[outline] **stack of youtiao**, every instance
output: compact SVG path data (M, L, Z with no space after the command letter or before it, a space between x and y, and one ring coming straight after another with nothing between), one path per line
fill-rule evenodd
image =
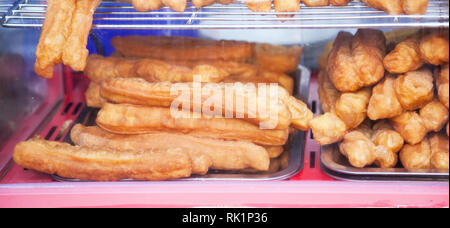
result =
M351 165L362 168L374 164L382 168L391 168L397 165L400 151L400 160L405 168L425 168L448 169L449 156L448 152L449 86L449 45L448 30L421 30L399 41L395 42L391 51L386 51L389 43L382 32L373 30L360 30L354 35L343 32L339 34L325 60L321 58L321 71L319 75L319 94L324 114L314 118L310 123L315 140L321 145L337 143L342 154L348 158Z
M283 85L292 89L293 81L287 74L295 71L300 59L301 47L286 47L230 41L214 41L175 37L171 38L141 37L117 37L112 40L117 52L114 57L90 56L84 73L91 79L91 85L86 94L88 105L101 108L97 116L97 126L75 125L70 134L75 146L63 143L46 141L38 137L16 145L14 160L23 167L67 178L107 181L124 179L161 180L189 177L193 175L204 175L210 170L249 172L275 172L287 165L289 153L283 153L290 134L294 129L308 130L313 114L304 103L291 96L291 92L277 85L266 86L270 83L287 82ZM184 41L186 46L171 46Z

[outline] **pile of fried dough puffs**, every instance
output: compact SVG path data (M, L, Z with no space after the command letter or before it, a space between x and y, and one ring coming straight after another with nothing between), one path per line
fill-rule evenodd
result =
M91 81L86 97L88 106L99 108L95 126L75 125L71 131L71 138L75 146L65 143L47 141L37 137L15 146L14 161L23 167L63 177L86 180L109 181L126 179L147 180L165 180L207 174L209 170L221 170L245 173L252 172L275 172L287 166L289 153L285 152L290 133L296 130L308 130L313 114L304 103L292 96L294 80L288 75L297 69L303 49L297 46L288 47L233 41L217 41L179 37L128 36L111 39L116 51L111 57L89 55L84 73ZM238 111L222 102L222 112L211 115L204 114L204 108L212 99L231 99L237 106L237 100L247 101L248 105L258 107L267 102L271 104L269 113L254 112L248 107ZM245 84L255 85L276 83L277 96L266 95L254 97L232 86ZM177 110L184 115L176 116L170 108L179 96L171 91L175 86L185 88L194 95L186 97L191 105L188 109ZM213 93L201 92L199 100L194 99L197 82L204 88L213 88ZM228 97L215 98L216 94L225 94L231 84L232 95ZM274 109L277 118L268 118ZM265 129L261 124L271 125Z
M404 168L437 169L449 169L449 163L449 52L449 29L439 29L421 30L409 34L403 30L402 38L388 39L382 31L361 29L355 35L344 32L339 33L331 48L321 58L321 69L319 77L319 94L324 114L316 117L310 123L316 141L321 145L339 143L339 151L347 157L351 165L359 168L375 165L382 168L396 167L399 159Z
M250 10L257 12L269 12L273 9L277 12L297 12L301 10L301 1L307 6L311 7L330 6L328 5L337 6L344 6L353 0L243 0ZM429 0L362 0L367 5L376 9L382 10L390 14L396 15L401 14L424 14L426 11L428 6ZM160 10L163 6L167 6L179 12L184 12L186 8L187 0L131 0L134 7L139 11ZM235 0L192 0L193 5L197 8L199 8L217 3L224 4L229 4L237 1ZM278 15L281 17L290 16L288 15Z

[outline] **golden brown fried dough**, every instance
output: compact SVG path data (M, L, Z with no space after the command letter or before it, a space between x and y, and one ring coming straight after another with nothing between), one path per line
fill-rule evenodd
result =
M291 95L293 94L294 90L294 79L291 77L285 74L281 73L276 73L265 71L260 71L259 75L251 76L244 76L238 75L227 77L221 82L228 83L234 83L238 82L245 83L252 83L257 84L262 83L266 84L277 83L282 87Z
M347 133L348 129L347 125L337 116L333 113L329 112L314 118L310 122L310 126L315 140L321 145L327 145L338 142L338 141L342 140L346 133Z
M39 42L36 51L36 62L34 68L36 74L44 78L53 78L53 70L55 65L62 63L62 56L65 44L71 31L72 16L76 8L76 0L68 0L64 1L56 0L49 0L46 14L46 18L44 22Z
M270 12L272 9L272 0L247 0L245 2L247 6L251 11L258 12Z
M347 4L353 0L330 0L330 4L334 6L342 6L349 5Z
M449 64L447 63L442 66L439 72L436 77L436 88L437 86L439 100L447 107L448 110L449 106Z
M185 37L171 37L149 36L117 36L112 39L111 42L117 52L126 57L132 57L151 58L172 61L191 61L214 60L233 61L244 62L250 60L253 54L253 45L247 42L231 41L227 41L223 40L219 41Z
M442 134L434 134L430 136L430 140L431 154L432 152L431 159L431 168L436 169L449 169L449 138Z
M340 151L345 157L347 157L350 163L354 167L359 168L363 168L374 163L376 159L376 155L375 153L376 147L374 143L364 134L358 131L353 131L347 134L346 134L341 144L339 145Z
M352 129L358 127L367 117L367 108L370 100L371 94L371 88L366 88L357 92L351 93L345 93L341 94L340 98L336 101L335 112L338 117L346 123L348 129Z
M425 126L425 124L423 120L418 113L414 112L405 112L399 116L392 119L392 123L396 131L400 133L406 142L412 145L418 144L424 139L428 132L428 130Z
M376 9L385 11L386 12L392 15L398 15L403 13L403 8L402 1L404 0L361 0L369 6Z
M186 7L187 1L188 0L162 0L162 1L164 4L165 5L176 11L180 12L184 12Z
M334 86L328 76L324 71L320 71L318 77L319 88L318 89L319 96L322 107L323 112L334 112L336 105L337 100L340 98L341 94Z
M99 83L103 80L110 77L119 77L123 78L138 77L150 82L159 82L163 81L176 82L190 82L197 80L200 82L219 82L229 75L226 71L222 70L210 65L196 65L191 68L172 64L163 61L152 59L136 59L112 57L104 57L97 55L92 55L88 57L88 63L84 72L92 81Z
M107 131L119 134L148 134L157 131L172 133L176 132L198 137L202 137L225 140L249 141L260 145L273 146L281 146L286 144L289 134L288 130L262 130L254 125L238 119L214 118L181 118L183 117L176 118L172 115L170 109L123 104L107 104L99 112L97 118L97 124ZM185 113L189 115L192 113Z
M449 118L449 114L448 110L444 105L437 101L433 101L424 106L420 111L420 116L423 120L424 125L428 131L432 131L437 132L441 131L444 127Z
M434 96L434 81L432 73L429 69L423 68L423 69L416 71L409 72L397 78L394 85L397 97L404 110L411 111L416 110L421 108L428 103L433 100Z
M89 54L89 52L86 47L88 40L89 33L91 29L93 21L93 15L95 11L100 4L102 0L76 0L76 10L74 11L69 35L65 44L63 53L62 58L64 64L71 67L74 70L79 71L83 71L86 65L86 61Z
M438 66L449 62L449 36L448 31L437 32L424 36L421 41L419 46L421 58L427 63Z
M372 140L375 144L379 146L383 146L390 151L397 153L401 150L404 144L404 140L399 133L395 131L389 122L385 120L381 120L374 124L373 129L375 131Z
M324 6L328 6L330 3L330 1L328 0L302 0L302 1L306 6L313 7Z
M192 2L196 8L200 8L202 7L211 5L215 3L217 1L213 0L192 0Z
M393 74L402 74L408 72L413 71L418 69L424 65L424 61L420 55L420 38L418 35L414 35L414 36L398 44L393 51L390 52L384 59L384 65L387 71Z
M340 32L334 43L333 48L328 58L327 72L331 80L337 89L342 92L354 92L364 87L373 85L383 78L384 74L383 60L386 50L386 40L383 33L381 31L366 29L359 29L354 38L350 33Z
M107 101L100 96L100 86L98 83L92 82L91 82L88 88L85 93L86 103L88 107L99 108L101 108Z
M266 171L269 167L269 154L264 148L248 142L240 141L227 141L214 139L200 138L182 134L174 133L154 132L154 133L139 135L118 135L107 132L98 127L86 127L81 125L77 125L72 129L71 136L72 141L77 145L93 148L101 148L112 149L120 151L161 150L168 150L177 148L181 149L189 154L193 163L193 174L206 174L209 168L220 170L239 170L248 168L252 168L261 171ZM279 147L270 147L272 151Z
M269 71L273 72L286 73L291 73L297 70L301 57L303 50L303 48L299 46L293 46L289 47L279 46L267 44L256 44L255 47L254 60L254 64L260 68Z
M153 10L157 10L161 9L164 5L162 2L162 0L132 0L132 3L135 9L138 11L144 12Z
M432 155L430 143L430 142L427 136L421 143L414 145L405 145L401 152L400 153L400 158L401 162L405 168L410 169L427 169L431 168L431 162L430 160Z
M303 130L308 128L308 123L313 114L304 103L290 96L287 91L280 87L275 87L276 90L269 93L252 96L253 93L259 94L259 87L255 89L254 87L245 89L242 85L229 85L222 83L208 83L200 85L203 91L199 94L200 88L194 88L195 84L191 83L178 83L174 84L166 82L158 83L149 83L141 79L133 78L108 78L102 82L101 95L106 99L112 102L164 107L171 107L174 101L176 101L180 95L176 93L170 93L177 88L190 94L191 98L185 101L191 104L190 108L196 112L207 110L213 104L217 104L221 106L221 110L217 110L214 114L226 117L228 113L264 128L279 129L286 129L292 124L297 128ZM243 108L228 107L227 103L227 99L233 100L235 104L243 102ZM207 91L215 91L213 96ZM200 99L193 98L194 95L200 97Z
M281 146L266 146L265 148L267 151L269 155L269 156L271 159L280 157L280 155L284 152L284 148Z
M274 0L274 8L276 12L299 12L300 10L300 1L302 0ZM279 17L290 17L294 15L292 15L276 15Z
M402 0L402 6L404 13L408 15L419 14L425 14L427 10L428 6L429 0Z
M396 95L394 86L395 84L395 79L391 76L387 76L385 79L374 87L372 93L368 107L368 117L372 120L387 119L396 117L403 113L404 111Z
M142 150L129 152L120 152L102 149L93 149L86 147L80 147L74 146L64 143L46 141L40 138L35 138L28 141L17 144L14 153L13 158L16 163L22 167L38 171L49 174L55 174L61 177L85 180L106 181L115 181L125 179L148 180L156 181L188 177L191 175L191 160L187 153L179 150L169 150L159 151L155 150L147 151Z

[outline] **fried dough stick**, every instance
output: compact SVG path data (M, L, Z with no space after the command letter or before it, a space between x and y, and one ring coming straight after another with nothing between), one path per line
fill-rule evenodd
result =
M325 72L319 72L319 94L325 114L317 116L311 120L310 124L315 140L321 145L328 145L342 140L345 135L348 131L357 127L367 118L367 108L371 94L371 92L369 88L364 89L357 92L349 93L341 93L335 88Z
M436 88L437 86L439 100L447 107L448 110L449 106L449 65L448 63L444 65L443 65L439 71L436 77Z
M438 169L449 169L449 139L445 135L439 134L433 134L425 138L420 144L412 145L406 145L400 153L400 159L404 167L410 169L431 169L429 168Z
M403 13L403 8L402 1L404 0L363 0L361 1L365 3L369 6L376 9L385 11L386 12L389 14L394 15L398 15Z
M88 57L88 63L84 71L87 77L93 81L99 83L106 78L115 77L129 78L136 77L142 78L150 82L159 82L163 81L176 82L193 82L194 79L200 82L219 82L229 75L226 71L222 70L210 65L197 65L191 68L179 66L162 61L153 59L135 59L111 57L103 57L99 55L92 55Z
M192 0L192 2L196 8L200 8L206 6L214 4L217 1L215 0Z
M397 117L391 119L392 124L397 132L399 132L405 140L407 142L412 145L415 145L421 142L430 131L438 132L443 129L449 118L449 113L447 108L438 101L432 101L420 110L420 113L414 112L406 112Z
M147 11L158 10L162 8L164 4L163 5L162 0L132 0L132 3L134 7L137 11L145 12Z
M46 18L44 22L39 42L36 51L36 62L34 67L36 74L44 78L52 78L55 65L62 63L62 59L63 49L71 31L72 16L76 8L76 0L68 0L64 1L58 0L49 0L46 14Z
M112 39L111 42L117 52L126 57L131 57L152 58L171 61L189 61L212 60L234 61L245 62L251 59L253 50L253 45L247 42L231 41L219 41L185 37L173 37L151 36L117 36Z
M100 96L100 86L99 84L95 82L91 82L89 85L89 86L85 93L86 103L87 106L90 107L96 108L100 108L105 104L108 102Z
M368 29L360 29L354 37L350 34L345 32L341 32L336 39L331 52L328 57L327 72L331 80L337 89L342 92L355 92L362 88L374 85L384 77L384 71L383 60L386 50L386 39L384 35L381 31Z
M424 36L421 40L419 48L420 50L420 57L427 63L438 66L449 62L449 33L447 29L442 31L434 32L428 35Z
M381 121L373 130L369 125L363 124L358 128L351 132L345 135L343 142L339 146L341 153L348 158L351 165L358 168L363 168L374 163L381 168L394 168L398 161L398 156L397 154L403 146L404 141L399 134L391 129L389 125Z
M331 4L331 5L336 6L343 6L348 5L348 3L352 0L302 0L305 4L306 5L312 7L323 6L327 6Z
M55 174L61 177L85 180L104 181L115 181L126 179L146 180L157 181L189 177L191 174L191 160L187 153L179 150L160 150L146 151L142 150L129 152L120 152L102 149L94 149L87 147L72 146L66 143L54 142L47 141L40 138L33 138L31 140L17 144L15 148L13 158L16 163L22 167L49 174Z
M266 44L255 44L254 59L254 64L260 68L268 71L282 73L291 73L297 70L303 51L303 48L299 46L294 46L288 47Z
M383 60L386 70L393 74L401 74L412 71L416 70L423 66L424 62L420 55L420 43L421 37L417 34L412 37L396 45L395 49L388 54Z
M300 1L302 0L274 0L274 8L276 12L299 12L300 10ZM277 17L291 17L294 15L277 15Z
M262 171L266 171L269 167L270 160L268 152L262 147L249 142L237 141L226 141L214 139L200 138L182 134L158 132L140 135L118 135L107 132L98 127L87 127L80 125L76 125L71 132L71 139L77 145L92 148L104 148L113 150L124 151L155 150L167 150L179 148L188 153L193 161L193 174L206 174L209 167L218 170L238 170L250 168Z
M396 117L407 111L414 111L423 107L434 99L434 92L433 77L431 71L425 68L420 70L409 72L396 78L388 76L380 83L373 88L372 96L370 99L368 110L368 115L371 120L387 119Z
M186 118L173 116L169 108L150 107L124 104L105 104L97 115L97 124L104 129L110 132L120 134L148 134L156 131L160 131L172 133L181 133L193 136L225 140L248 141L261 145L270 146L281 146L286 144L289 134L288 130L261 130L256 126L247 122L237 119L215 118L194 118L191 113L184 113L192 116Z
M71 26L71 31L67 40L65 44L63 53L62 58L64 64L71 67L74 70L79 71L83 71L86 65L86 60L89 54L89 52L86 47L88 40L89 33L91 29L93 21L93 15L95 11L100 4L102 0L77 0L76 5L76 9L73 15Z
M166 82L160 83L149 83L141 79L133 78L108 78L102 82L101 89L101 96L108 100L117 103L126 103L140 105L167 107L171 107L173 102L180 96L172 93L174 89L179 88L181 92L184 90L192 96L185 101L191 103L190 108L196 112L208 110L208 105L216 104L220 105L223 109L215 111L215 115L220 115L224 117L230 112L235 117L242 118L245 120L261 127L272 129L287 129L291 124L298 129L303 130L309 129L309 121L313 116L312 112L308 109L307 105L289 95L287 91L279 86L275 88L277 95L269 91L264 95L251 96L252 93L259 94L259 88L247 89L238 85L229 85L222 83L207 83L202 85L203 91L199 93L200 88L196 89L193 83L177 83L175 84ZM238 107L238 101L243 101L239 108L228 107L227 102L228 98ZM195 99L194 96L199 96L199 99ZM204 92L209 90L211 93Z
M402 6L404 13L408 15L421 14L425 14L427 10L428 6L429 0L402 0Z
M245 1L247 6L251 11L256 12L270 12L272 9L272 0L249 0Z

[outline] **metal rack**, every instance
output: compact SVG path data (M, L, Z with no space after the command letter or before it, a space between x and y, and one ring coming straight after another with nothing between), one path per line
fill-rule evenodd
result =
M0 0L0 21L2 20L4 16L8 13L9 9L10 9L14 6L15 0Z
M158 11L146 12L137 12L130 4L104 0L96 12L94 18L93 29L290 29L313 28L394 28L417 27L449 27L449 2L445 0L431 0L426 15L399 15L393 16L368 7L359 1L352 1L348 6L338 7L307 7L303 5L300 12L288 13L269 12L265 13L252 12L246 6L243 0L239 0L235 4L225 5L217 4L200 9L196 9L190 2L185 12L179 13L166 7ZM2 26L16 28L36 28L41 27L45 16L46 2L37 0L17 0L12 9L8 12L3 21ZM291 15L294 17L276 17Z

